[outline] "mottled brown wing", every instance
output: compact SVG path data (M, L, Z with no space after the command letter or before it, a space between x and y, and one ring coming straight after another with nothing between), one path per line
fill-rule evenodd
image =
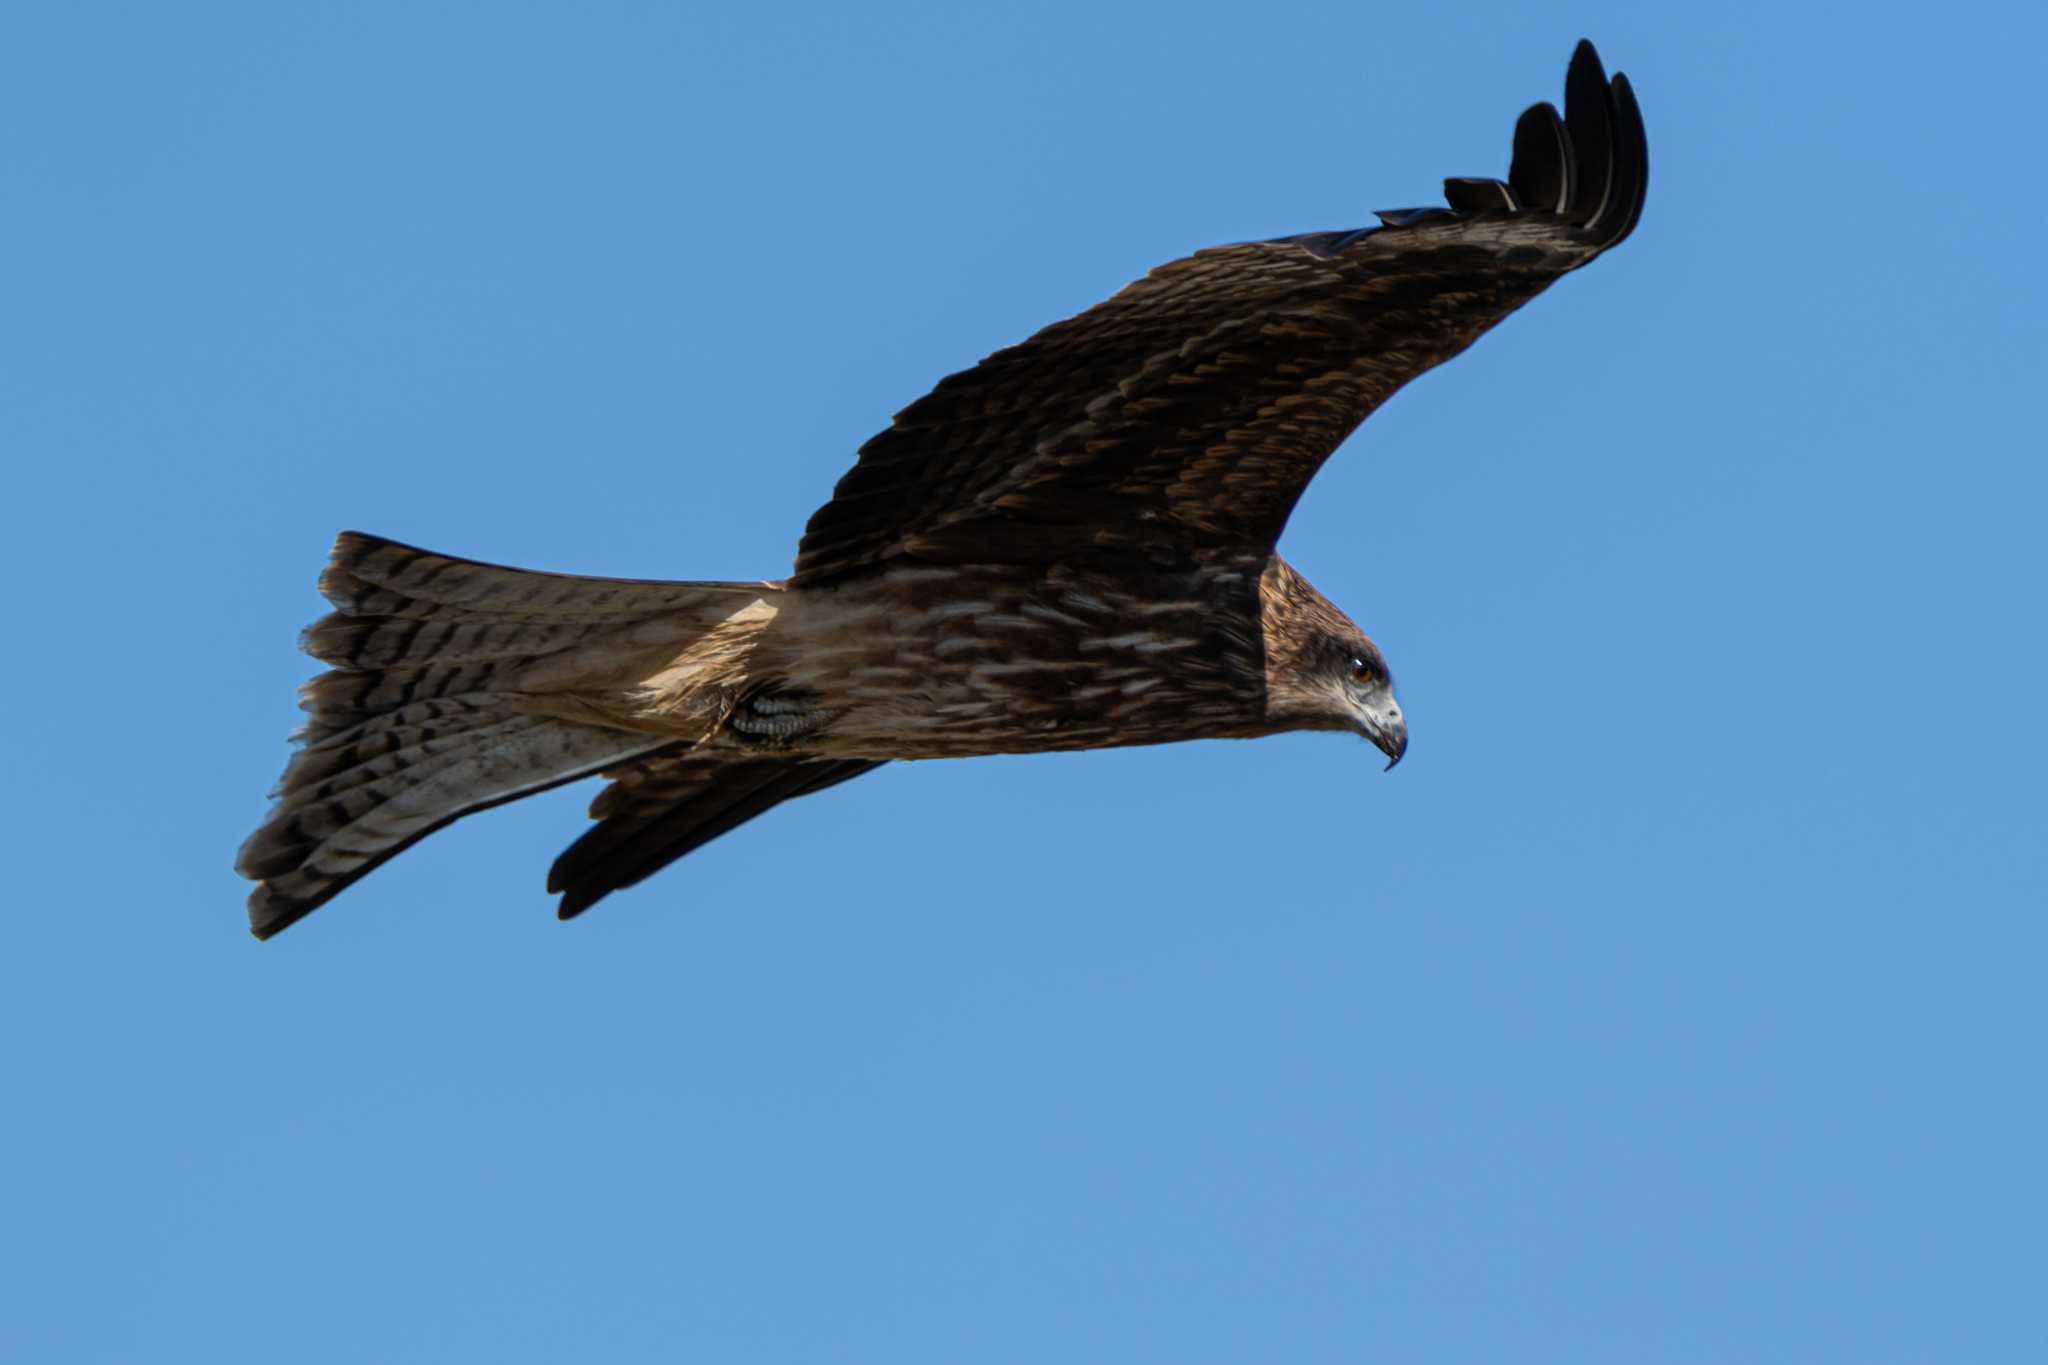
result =
M1153 558L1269 550L1315 470L1372 410L1406 382L1453 355L1556 279L1627 237L1640 214L1648 172L1643 126L1626 77L1607 79L1590 44L1580 43L1568 71L1565 114L1539 103L1519 120L1508 181L1447 180L1447 208L1382 212L1383 227L1214 248L1158 268L1105 302L943 381L871 441L805 530L792 582L819 584L901 554L939 562L1032 562L1140 555Z
M821 791L881 766L878 760L801 761L708 755L681 745L607 772L613 782L594 800L589 813L599 822L566 850L549 870L548 891L562 893L557 915L567 921L610 893L635 884L679 858L787 800Z

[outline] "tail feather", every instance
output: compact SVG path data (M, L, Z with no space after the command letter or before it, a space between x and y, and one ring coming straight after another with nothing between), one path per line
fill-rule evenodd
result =
M274 816L243 845L236 869L259 884L248 899L251 928L258 938L267 938L306 915L397 854L462 816L594 774L627 758L661 746L662 740L534 717L514 716L446 737L422 758L369 776L327 796L286 794Z
M430 620L392 615L357 616L336 612L306 629L300 645L311 656L335 665L355 669L390 668L428 656L440 663L465 663L531 657L578 644L592 629L587 624L539 623L512 620L479 622L459 618Z
M617 579L522 570L440 555L358 532L342 532L319 582L320 593L346 614L402 616L425 619L500 617L524 622L614 623L623 615L647 615L665 610L687 611L699 605L706 590L758 591L760 585Z
M326 846L339 847L341 839L374 816L381 824L402 820L437 776L466 759L472 749L484 749L511 736L507 732L533 729L536 718L508 717L425 734L420 741L362 761L313 786L295 785L288 793L289 812L266 823L247 840L238 855L238 869L252 878L280 877L300 867Z
M282 930L412 844L463 815L574 780L673 743L666 737L556 719L521 708L532 686L686 642L773 587L763 584L658 583L537 573L454 559L349 531L339 537L319 587L336 609L304 633L305 651L334 667L302 688L301 704L309 714L268 818L239 851L237 871L259 884L248 899L252 930L261 939Z
M486 694L442 700L420 701L362 721L317 740L309 739L292 757L272 796L325 785L340 775L385 756L428 743L445 734L457 732L510 709L517 701L516 693Z

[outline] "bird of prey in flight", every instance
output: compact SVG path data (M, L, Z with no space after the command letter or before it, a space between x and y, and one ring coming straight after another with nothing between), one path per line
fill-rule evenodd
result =
M1320 729L1361 735L1397 762L1408 742L1386 663L1376 645L1275 552L1276 539L1309 480L1354 428L1402 385L1452 356L1556 280L1623 240L1638 222L1648 171L1644 129L1629 85L1581 42L1567 69L1564 112L1536 103L1515 124L1508 179L1447 179L1446 206L1380 212L1380 226L1221 246L1161 266L1105 301L945 379L869 441L804 532L788 579L746 583L635 581L521 571L422 551L354 531L340 535L318 586L335 610L305 632L304 649L331 667L302 690L307 720L268 817L239 851L253 933L267 939L416 841L466 814L598 773L611 779L590 808L596 823L557 859L547 880L565 920L782 802L846 782L890 761L1068 750Z

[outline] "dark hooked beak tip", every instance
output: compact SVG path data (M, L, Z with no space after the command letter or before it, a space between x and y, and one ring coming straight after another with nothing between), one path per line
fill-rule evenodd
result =
M1385 733L1376 733L1370 736L1371 742L1388 756L1388 762L1384 771L1391 771L1402 759L1408 747L1408 740L1405 727L1397 727Z

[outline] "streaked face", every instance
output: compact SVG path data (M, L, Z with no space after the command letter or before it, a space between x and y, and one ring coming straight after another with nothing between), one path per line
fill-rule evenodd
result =
M1389 767L1400 760L1408 744L1405 725L1384 656L1347 616L1276 555L1269 560L1260 584L1267 656L1267 717L1281 728L1349 731L1366 738L1389 757Z

